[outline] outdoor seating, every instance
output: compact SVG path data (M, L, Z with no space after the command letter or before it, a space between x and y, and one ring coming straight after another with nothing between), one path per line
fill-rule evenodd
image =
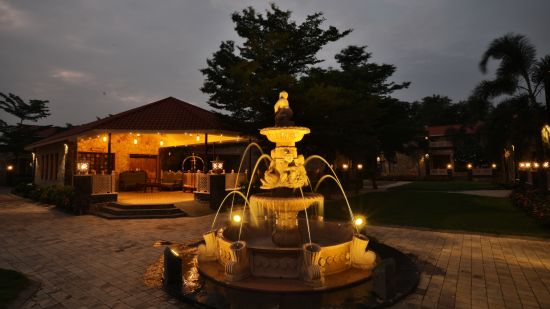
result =
M161 180L160 184L163 189L172 190L177 190L182 189L183 183L183 175L181 171L176 172L170 171L162 171L161 174Z
M123 191L138 190L142 189L147 182L147 173L144 171L124 171L119 176L119 191Z

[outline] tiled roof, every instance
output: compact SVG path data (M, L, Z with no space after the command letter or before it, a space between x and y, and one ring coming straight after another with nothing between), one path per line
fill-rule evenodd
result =
M459 124L455 124L453 125L429 126L427 127L428 135L429 136L444 136L448 135L447 131L451 130L455 131L459 131L463 126ZM465 127L465 130L467 134L471 134L475 133L478 128L478 124L473 127Z
M119 130L142 131L229 131L227 127L216 114L175 98L169 97L164 99L117 114L69 129L27 146L27 149L60 141L79 134L92 130Z

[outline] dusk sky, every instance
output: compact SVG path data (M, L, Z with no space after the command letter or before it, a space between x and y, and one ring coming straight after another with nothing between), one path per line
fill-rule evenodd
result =
M230 17L231 12L252 6L262 13L270 5L264 1L233 1L211 0L207 1L85 0L22 0L12 1L0 0L0 93L12 92L26 99L49 99L52 116L38 123L63 125L67 122L79 124L145 104L165 97L172 96L208 109L207 96L200 91L204 78L199 71L223 40L237 39ZM394 81L411 81L411 88L394 93L396 97L410 102L434 94L446 95L455 100L465 99L476 84L485 77L479 72L478 63L483 52L493 38L512 32L526 35L537 48L539 57L550 53L549 28L550 1L546 0L460 0L377 0L339 1L326 0L322 1L275 1L280 8L293 11L293 19L301 23L306 15L321 11L326 17L325 27L333 25L342 30L353 28L352 34L337 42L329 45L319 53L323 66L335 65L334 54L349 44L367 45L375 62L397 65ZM1 119L14 121L3 113Z

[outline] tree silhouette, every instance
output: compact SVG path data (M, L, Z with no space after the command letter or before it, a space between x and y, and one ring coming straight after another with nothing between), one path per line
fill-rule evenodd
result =
M49 108L45 105L50 102L46 100L40 100L32 99L27 103L23 101L20 97L10 93L6 96L4 93L0 93L0 97L4 98L0 102L0 109L1 109L19 119L19 124L23 124L24 121L27 120L36 122L39 119L44 118L50 115Z

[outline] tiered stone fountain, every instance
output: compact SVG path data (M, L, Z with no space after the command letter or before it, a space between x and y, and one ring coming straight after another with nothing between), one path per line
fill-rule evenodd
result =
M276 145L271 152L271 162L261 181L262 187L266 192L249 196L250 206L254 215L247 223L233 224L226 228L210 232L204 236L205 244L199 247L198 266L200 272L214 280L239 288L260 289L261 284L268 285L271 291L303 291L335 288L367 279L376 263L376 253L367 249L369 241L367 237L358 233L350 223L326 222L308 218L307 209L311 207L322 207L324 199L321 194L310 192L304 193L302 188L310 184L304 165L304 156L299 154L295 144L311 131L307 128L294 126L290 119L292 112L289 106L286 92L282 92L275 106L276 127L263 128L260 132ZM305 218L297 218L300 211L305 211Z

